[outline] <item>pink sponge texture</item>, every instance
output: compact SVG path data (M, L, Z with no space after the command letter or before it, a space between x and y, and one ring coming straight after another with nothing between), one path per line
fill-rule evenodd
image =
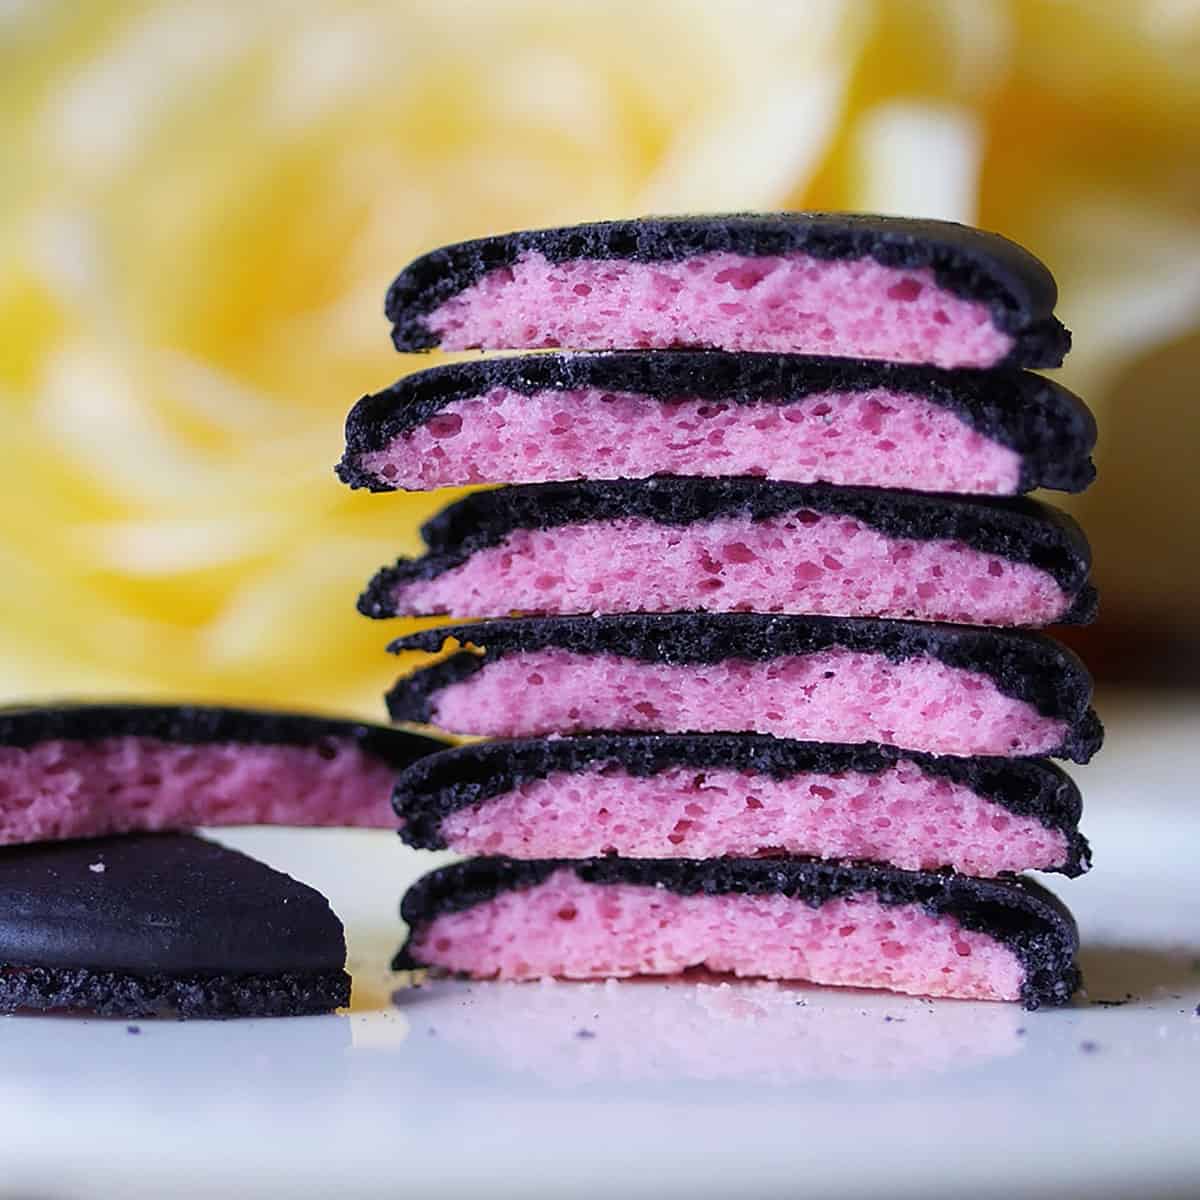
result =
M640 518L514 531L500 545L476 551L463 563L432 577L399 584L391 596L400 615L502 616L515 611L537 614L721 611L909 618L983 625L1038 626L1051 623L1068 612L1073 601L1046 571L956 542L892 537L854 518L804 511L760 520L732 517L680 526L666 525Z
M994 1000L1019 1000L1025 972L1014 952L987 935L964 929L951 915L931 916L918 904L885 905L868 893L828 900L817 907L783 895L685 895L662 889L631 884L590 884L569 870L558 870L542 883L520 891L509 891L462 911L439 915L414 931L409 950L416 960L480 978L526 979L548 976L583 979L612 976L669 975L697 966L738 975L882 989L912 994Z
M445 350L562 347L590 349L697 347L843 356L949 367L992 367L1006 358L1015 343L1011 335L995 327L987 304L962 298L938 286L930 269L887 267L869 258L822 260L799 252L773 258L718 251L677 261L579 260L554 263L537 251L528 251L509 266L496 268L434 309L425 320Z
M646 478L659 474L706 476L761 476L772 480L904 488L935 492L1013 494L1020 489L1021 458L1016 451L984 436L947 408L916 395L885 389L819 393L788 404L749 404L682 398L665 402L650 397L595 388L538 391L530 396L499 385L482 397L452 401L423 424L362 457L360 466L384 484L414 490L489 482L518 483L588 479Z
M904 759L880 773L814 772L783 778L732 769L706 770L675 766L649 776L633 776L609 766L578 774L558 772L449 814L440 825L447 847L461 853L530 858L586 858L612 854L640 858L756 857L782 855L881 861L909 870L936 870L946 866L976 876L1062 866L1070 853L1064 833L1016 813L947 778L928 774Z
M1002 693L988 676L947 665L929 656L893 661L881 654L835 649L758 661L729 659L692 666L648 662L607 654L578 654L555 648L512 653L482 664L474 673L435 692L430 701L430 721L455 733L506 737L603 730L678 732L754 732L804 740L857 744L871 741L935 754L1033 756L1055 753L1069 733L1068 722L1040 715L1031 704Z
M318 746L235 743L179 744L134 735L82 741L46 740L27 748L0 747L0 845L97 836L134 831L157 831L240 824L389 827L395 824L389 802L396 768L368 754L350 739L326 739Z

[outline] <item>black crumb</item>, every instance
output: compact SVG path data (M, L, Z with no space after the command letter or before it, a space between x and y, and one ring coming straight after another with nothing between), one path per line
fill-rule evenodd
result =
M128 1035L140 1035L142 1031L140 1026L136 1025L126 1025L126 1031Z
M1106 1000L1100 999L1092 1001L1092 1005L1107 1008L1121 1007L1128 1003L1130 998L1125 999L1111 1000Z
M1193 1014L1200 1018L1200 1004L1197 1004Z
M589 1040L593 1039L597 1036L595 1032L585 1028L581 1028L575 1032L575 1038L583 1040Z
M883 1019L884 1023L904 1023L907 1019L891 1016L893 1015L885 1015Z
M1025 1036L1027 1031L1024 1027L1018 1027L1015 1031L1016 1036Z
M806 1001L803 999L798 999L793 1003L798 1007L802 1007L806 1006Z
M1097 1042L1089 1040L1081 1041L1079 1048L1081 1052L1090 1054L1098 1051L1101 1048Z

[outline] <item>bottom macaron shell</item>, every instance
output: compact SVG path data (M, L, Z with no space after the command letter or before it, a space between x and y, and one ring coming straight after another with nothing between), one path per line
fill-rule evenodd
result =
M348 1006L351 993L351 977L342 970L250 975L142 975L117 971L99 971L82 968L53 968L0 965L0 1012L86 1010L102 1016L137 1017L167 1014L182 1018L278 1017L322 1014Z
M1028 884L1002 884L860 866L840 868L800 861L779 866L749 859L722 863L607 860L532 863L479 859L428 876L406 895L401 911L410 926L409 940L397 959L397 967L432 966L477 978L525 979L555 977L580 979L675 974L695 966L736 975L881 989L925 996L1025 1002L1029 1007L1067 1001L1079 981L1073 958L1078 939L1068 915L1046 894Z

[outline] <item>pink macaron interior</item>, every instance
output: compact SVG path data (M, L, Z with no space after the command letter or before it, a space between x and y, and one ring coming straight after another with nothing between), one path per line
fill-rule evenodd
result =
M26 748L0 747L0 844L101 836L132 831L157 831L240 824L387 827L394 825L390 799L396 768L367 753L349 739L329 738L314 746L241 743L176 743L132 735L90 740L48 740Z
M1069 854L1065 835L1031 817L1019 815L968 787L903 760L878 773L813 771L781 778L746 770L670 767L650 776L630 775L615 764L575 774L556 772L448 814L439 827L449 849L471 855L502 855L521 859L578 858L611 855L634 858L681 858L793 856L880 861L909 870L935 870L947 866L976 877L1061 866Z
M402 615L504 616L513 612L556 614L702 611L818 614L844 616L905 618L984 625L1037 626L1052 623L1070 609L1071 599L1048 571L951 540L894 537L854 518L803 510L760 520L738 516L682 525L668 525L637 517L511 532L499 545L476 551L465 562L433 577L399 584L392 593L396 611Z
M528 395L497 386L479 397L453 401L424 423L361 457L359 465L382 484L414 490L482 483L521 483L591 479L646 478L659 474L690 476L758 476L773 480L887 487L947 493L1014 494L1021 483L1018 452L979 433L951 410L916 395L885 388L818 393L787 403L742 403L682 398L665 401L642 395L588 388L567 391L545 390Z
M556 263L531 250L508 266L496 268L434 309L424 320L446 350L539 348L610 349L694 347L857 357L956 368L997 366L1011 351L1014 339L994 324L988 306L938 287L931 270L887 267L869 258L822 260L800 253L770 258L717 251L677 261L578 260Z
M683 895L649 885L584 883L570 869L561 869L537 886L506 892L463 911L440 915L415 930L409 951L416 960L481 978L524 979L551 976L579 979L644 975L670 975L697 966L737 975L889 990L919 995L1012 1001L1020 997L1025 972L1012 950L986 934L964 929L954 917L930 915L918 904L886 905L869 892L829 900L817 907L780 894Z
M431 722L456 733L507 737L605 730L673 732L756 732L802 740L852 743L874 742L937 754L1031 756L1053 753L1068 735L1067 723L1041 714L1030 703L1002 693L988 675L945 664L929 655L893 661L881 654L839 648L760 661L733 658L695 665L680 665L551 648L503 655L483 664L467 678L439 689L431 698Z

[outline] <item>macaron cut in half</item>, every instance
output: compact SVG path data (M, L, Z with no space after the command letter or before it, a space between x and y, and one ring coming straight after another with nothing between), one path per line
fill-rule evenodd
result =
M0 709L0 845L98 836L131 831L183 830L199 826L258 824L387 828L393 824L389 800L396 772L423 755L445 748L445 740L352 721L285 712L207 706L117 703L68 703Z
M393 721L436 724L451 733L517 737L594 732L759 733L798 740L855 744L870 742L937 755L1067 758L1086 763L1102 743L1103 729L1090 705L1093 681L1078 657L1045 635L1021 631L875 620L735 613L529 618L436 628L411 634L392 642L393 651L439 652L450 639L461 648L401 679L387 696Z
M670 478L648 480L529 485L475 493L445 508L421 529L429 552L379 571L359 601L360 612L373 617L453 614L460 617L687 611L783 613L914 619L984 625L1027 626L1091 621L1098 599L1088 579L1092 554L1082 531L1066 513L1027 498L972 498L755 480Z
M1078 831L1081 797L1070 777L1046 760L936 757L874 745L853 746L812 743L749 734L608 734L581 737L505 740L460 746L420 760L399 775L394 799L403 839L413 847L527 859L617 856L630 858L795 857L883 862L907 870L949 869L982 877L1034 869L1078 875L1090 866L1089 847Z
M1053 314L1058 291L1049 270L1029 252L1000 236L950 222L866 215L786 212L771 214L659 217L510 233L439 248L415 260L393 281L385 305L397 349L663 349L692 348L813 354L962 368L1059 366L1071 337Z
M1012 495L1039 487L1080 492L1094 479L1095 420L1083 402L1059 384L1020 370L944 370L867 361L785 355L679 350L521 355L442 365L406 376L387 390L361 398L346 418L346 451L336 470L346 484L375 491L418 490L486 483L526 483L670 476L749 476L778 481L885 487L942 493Z
M877 865L758 859L656 860L615 858L529 861L479 857L441 869L419 880L405 895L400 911L410 933L394 964L399 969L430 967L479 979L592 978L676 974L693 966L745 976L889 990L926 996L1023 1002L1028 1008L1066 1003L1078 986L1077 931L1070 914L1052 894L1027 880L987 880L951 874L900 871Z

